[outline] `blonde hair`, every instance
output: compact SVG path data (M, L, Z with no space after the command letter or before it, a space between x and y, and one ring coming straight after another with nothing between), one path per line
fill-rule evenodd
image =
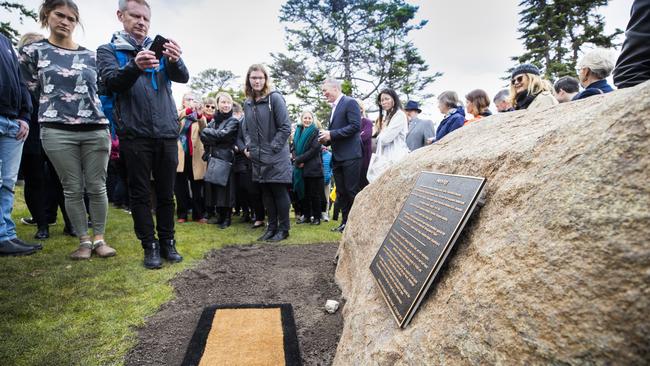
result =
M218 104L220 99L223 97L230 99L231 102L235 102L234 101L232 97L229 93L225 92L222 91L222 92L217 93L216 98L215 96L217 106Z
M20 48L30 44L44 39L45 38L42 34L34 32L30 32L23 34L17 45L17 48Z
M203 105L210 104L216 105L217 103L215 98L211 97L207 97L203 98Z
M542 92L546 91L550 92L553 88L551 83L538 75L528 73L524 73L523 76L527 78L528 82L528 86L527 89L528 95L537 95ZM514 86L511 82L510 89L510 102L513 107L517 106L516 98L517 100L517 94Z
M302 112L300 116L300 120L298 122L300 125L304 127L303 123L303 119L306 114L310 114L312 117L312 124L314 124L316 128L320 130L321 128L321 124L319 120L317 118L314 113L308 110L306 110Z

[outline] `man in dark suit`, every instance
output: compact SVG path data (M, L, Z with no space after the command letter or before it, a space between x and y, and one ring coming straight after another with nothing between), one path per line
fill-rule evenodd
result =
M342 222L340 226L331 230L342 232L346 225L349 213L355 197L359 190L359 186L362 152L360 134L360 125L361 115L359 106L355 99L342 94L340 81L328 77L322 85L322 91L328 102L332 104L332 112L328 130L319 133L319 141L324 144L332 144L332 166L337 192L337 200L340 200L340 205L342 212Z

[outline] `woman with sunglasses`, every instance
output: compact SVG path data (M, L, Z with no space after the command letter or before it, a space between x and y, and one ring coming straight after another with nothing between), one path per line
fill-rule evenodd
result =
M205 204L203 190L204 184L203 180L207 166L203 159L204 147L199 137L200 132L204 129L212 118L216 104L213 98L207 98L204 103L197 102L192 95L187 107L179 113L178 161L176 180L174 188L177 202L177 223L185 223L188 219L188 212L191 207L193 221L207 224L207 220L204 216ZM185 106L186 95L182 100Z
M541 77L540 70L535 66L531 64L521 64L514 69L512 73L510 87L510 96L512 105L515 110L526 109L536 109L556 105L558 102L553 95L551 91L552 87L551 83Z
M74 30L79 23L79 13L77 5L71 0L45 0L40 7L39 18L41 25L49 28L50 33L47 39L30 44L21 49L21 61L22 75L29 87L34 99L40 102L38 115L43 149L54 166L63 186L66 210L79 240L79 248L69 256L73 259L89 259L93 252L100 257L114 256L117 252L107 245L104 239L108 202L105 183L111 142L108 130L108 122L103 113L97 93L96 53L79 45L72 38ZM94 237L89 236L88 221L84 199L84 187L89 199L89 209Z

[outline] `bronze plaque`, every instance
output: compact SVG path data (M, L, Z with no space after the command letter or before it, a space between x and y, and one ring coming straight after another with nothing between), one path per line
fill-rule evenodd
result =
M486 182L485 178L463 176L429 172L422 172L370 266L371 271L388 306L400 327L406 327L416 311L475 207L479 196Z

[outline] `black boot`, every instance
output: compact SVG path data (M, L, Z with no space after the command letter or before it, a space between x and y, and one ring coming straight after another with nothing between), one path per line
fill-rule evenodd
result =
M38 240L41 240L49 238L49 226L46 225L38 228L36 234L35 232L34 238Z
M276 231L275 230L271 230L267 228L267 229L264 234L257 239L257 241L263 241L267 240L275 235Z
M176 242L173 238L169 240L161 240L160 253L161 257L165 259L170 262L175 263L182 262L183 258L177 251L175 246Z
M223 213L224 219L222 223L218 226L222 229L225 229L230 226L231 226L231 213L229 209L228 211L227 211Z
M145 268L150 269L158 269L162 267L162 263L160 255L160 244L156 241L150 243L142 244L144 251L144 261L143 263Z
M287 239L289 236L289 232L287 231L278 230L272 237L271 237L265 240L267 241L270 242L278 242Z

